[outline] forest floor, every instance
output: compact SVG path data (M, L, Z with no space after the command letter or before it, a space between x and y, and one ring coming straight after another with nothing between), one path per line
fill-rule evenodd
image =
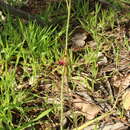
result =
M37 20L31 21L23 19L2 11L0 23L0 51L0 130L23 130L48 130L52 129L77 130L126 130L130 128L130 47L130 5L127 3L118 2L112 3L96 3L77 0L76 2L72 2L70 15L68 18L69 2L67 9L66 2L51 2L44 8L37 4L37 9L31 2L28 6L18 6L20 9L38 17L44 22L44 26L37 25ZM70 20L69 24L67 24L67 18Z

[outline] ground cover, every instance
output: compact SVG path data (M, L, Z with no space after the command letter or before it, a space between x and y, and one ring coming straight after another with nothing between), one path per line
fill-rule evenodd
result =
M100 1L100 3L94 1L78 0L76 2L72 1L60 2L50 2L39 10L38 5L35 10L33 5L30 6L15 5L16 7L33 15L34 15L43 20L44 26L37 23L37 19L31 21L6 12L6 10L2 10L0 28L1 33L0 36L0 129L10 130L14 129L18 130L25 129L75 129L79 130L84 129L88 130L99 129L103 130L108 129L128 129L130 122L129 114L130 104L130 90L129 92L130 81L130 20L129 22L130 10L129 1L118 1L112 2Z

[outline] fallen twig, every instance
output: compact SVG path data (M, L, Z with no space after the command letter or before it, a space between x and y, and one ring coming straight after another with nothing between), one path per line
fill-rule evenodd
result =
M0 1L0 10L4 10L8 12L13 15L13 16L22 18L28 20L34 21L38 24L42 26L44 26L45 25L43 21L43 20L36 16L32 15L27 12L24 11L11 6L11 5L8 4L2 1Z

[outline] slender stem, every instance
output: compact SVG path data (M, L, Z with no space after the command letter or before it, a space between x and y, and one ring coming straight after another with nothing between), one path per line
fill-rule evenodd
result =
M62 74L63 72L62 77L61 91L61 113L60 126L60 130L63 130L63 118L64 120L63 110L64 98L63 100L64 96L63 92L64 84L64 75L65 67L63 67L63 71Z
M63 125L64 115L63 111L64 99L64 84L66 88L66 85L65 85L67 81L66 82L67 72L67 66L65 65L63 66L62 77L61 92L61 116L60 125L60 129L63 130ZM64 59L66 63L67 58L67 54L68 44L68 39L69 25L70 16L71 8L71 0L66 0L66 2L68 13L67 21L66 30L66 42L64 54Z
M67 7L68 11L67 23L66 30L66 44L65 51L67 51L68 45L68 39L69 25L70 18L71 8L71 0L66 0Z

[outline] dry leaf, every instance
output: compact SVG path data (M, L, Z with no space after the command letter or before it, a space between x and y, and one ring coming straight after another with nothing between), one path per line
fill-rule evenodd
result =
M130 84L130 73L123 79L125 80L123 80L121 85L123 89L126 89Z
M99 65L106 65L108 61L107 62L107 57L101 52L99 52L98 55L98 59L99 59L97 63Z
M72 48L76 48L83 47L85 44L85 40L87 37L86 33L76 33L72 38Z
M75 95L75 99L73 99L73 106L76 110L80 111L83 115L85 115L88 120L89 118L89 120L94 118L100 111L100 107L93 103L90 103L84 99L80 98L80 96Z
M124 109L129 110L130 110L130 89L127 89L125 93L124 93L122 97L122 101Z
M113 85L116 87L121 87L122 89L126 89L130 84L130 74L128 73L127 75L123 77L124 76L114 76L113 79Z

